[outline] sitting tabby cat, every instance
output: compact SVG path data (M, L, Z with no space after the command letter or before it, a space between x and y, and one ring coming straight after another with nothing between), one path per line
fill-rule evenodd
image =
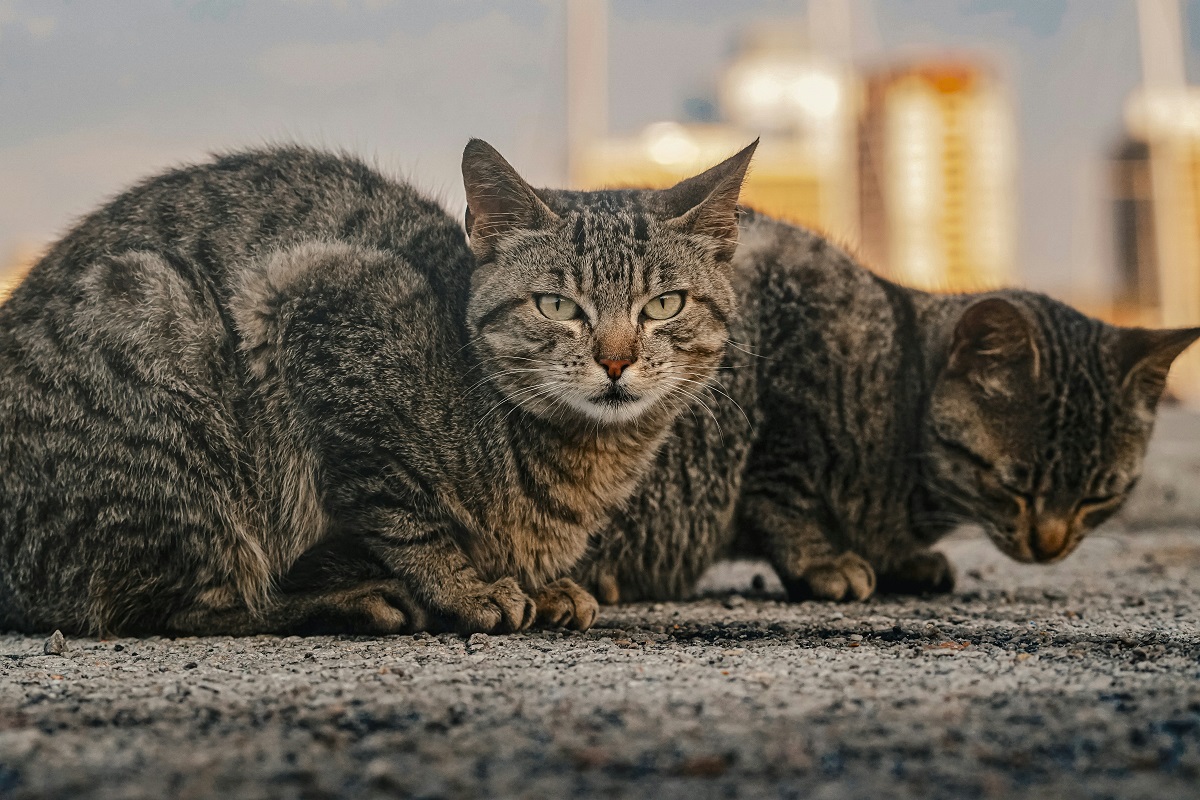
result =
M704 570L722 556L764 556L774 565L793 599L865 600L876 589L908 593L949 591L954 585L951 565L928 547L961 522L981 525L1001 551L1022 562L1052 562L1069 554L1085 535L1115 512L1137 482L1166 375L1172 360L1200 335L1200 328L1156 331L1107 326L1041 294L1012 290L975 295L937 296L897 286L876 276L812 232L747 213L734 266L740 312L730 321L730 349L714 390L696 411L680 418L651 475L610 526L576 576L606 601L684 598Z
M694 376L708 377L721 359L733 300L729 262L737 238L736 201L754 146L668 191L534 192L489 145L473 139L462 159L471 237L437 205L353 159L291 147L238 154L150 179L86 218L41 260L0 311L0 628L106 633L238 634L277 631L519 630L534 622L586 628L596 616L595 599L563 577L586 548L587 537L625 499L687 401L678 389ZM358 575L346 552L370 556Z

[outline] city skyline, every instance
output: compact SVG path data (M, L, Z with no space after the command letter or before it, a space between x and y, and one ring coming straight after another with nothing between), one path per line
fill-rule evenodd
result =
M566 179L563 16L560 5L547 2L421 4L370 2L208 2L93 4L0 2L0 106L9 112L0 140L0 259L24 243L46 242L106 197L155 170L239 146L286 138L352 149L431 190L453 210L462 204L457 172L460 147L471 134L489 139L537 184L560 184ZM1123 101L1140 76L1134 6L1124 2L965 2L958 0L877 0L853 3L855 30L849 54L863 66L924 53L971 52L989 60L1012 89L1018 118L1017 281L1038 289L1105 292L1114 272L1106 158L1121 134ZM651 122L695 116L716 94L716 76L741 34L753 25L805 15L808 2L636 2L613 0L610 15L609 130L629 134ZM1184 3L1189 70L1195 75L1200 34L1200 2Z

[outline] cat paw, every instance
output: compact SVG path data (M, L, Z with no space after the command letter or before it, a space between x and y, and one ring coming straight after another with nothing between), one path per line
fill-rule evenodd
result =
M362 625L355 626L354 633L374 635L384 635L402 633L424 626L424 616L413 602L407 586L400 580L378 580L361 585L345 592L351 595L350 604L362 613Z
M565 627L581 631L588 630L594 623L599 613L599 604L593 596L573 581L564 578L547 585L540 590L535 598L537 612L536 617L537 623L542 626L560 628Z
M294 633L313 634L349 634L379 636L410 632L424 627L427 621L423 612L413 601L407 585L400 580L383 579L370 581L316 595L299 596L290 600L300 615L295 624L288 626Z
M869 563L853 552L847 552L833 558L809 561L797 578L790 578L784 581L789 600L796 601L812 599L838 601L861 601L870 597L875 589L876 582L874 570Z
M602 575L596 580L595 592L596 598L605 605L617 605L620 601L620 590L618 582L615 575L608 573Z
M894 569L879 576L878 588L881 593L916 595L925 594L942 594L952 592L955 585L955 575L954 568L943 553L934 551L924 551L916 554L901 563Z
M451 608L446 610L454 620L455 631L464 635L475 633L510 633L525 630L533 623L536 615L536 604L521 588L513 577L506 577L484 586L477 592L463 597Z

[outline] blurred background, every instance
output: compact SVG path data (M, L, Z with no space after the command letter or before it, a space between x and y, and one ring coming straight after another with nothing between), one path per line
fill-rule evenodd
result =
M1200 0L512 0L477 2L410 0L0 0L0 294L77 217L144 175L220 151L284 140L350 150L430 191L457 215L464 206L458 169L467 137L485 137L536 185L663 185L716 162L760 134L763 140L744 199L762 210L820 229L852 249L874 270L912 286L950 291L1016 284L1049 293L1124 325L1200 325L1200 90ZM1200 408L1200 352L1179 362L1172 390L1185 401Z

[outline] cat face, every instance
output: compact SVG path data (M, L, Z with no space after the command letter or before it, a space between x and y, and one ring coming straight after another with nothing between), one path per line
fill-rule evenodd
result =
M467 226L477 263L467 317L483 371L512 403L544 418L579 418L604 425L631 423L652 409L670 407L702 389L719 363L725 345L727 320L734 308L729 261L737 239L737 196L755 145L702 174L665 191L560 192L533 189L488 145L473 139L463 157L468 203Z
M933 392L924 431L930 483L935 500L983 526L998 548L1017 561L1053 562L1067 556L1087 533L1119 510L1138 480L1156 409L1172 360L1200 335L1200 329L1155 331L1111 327L1042 296L1013 293L1010 299L992 297L978 301L963 312L954 330L948 361Z

